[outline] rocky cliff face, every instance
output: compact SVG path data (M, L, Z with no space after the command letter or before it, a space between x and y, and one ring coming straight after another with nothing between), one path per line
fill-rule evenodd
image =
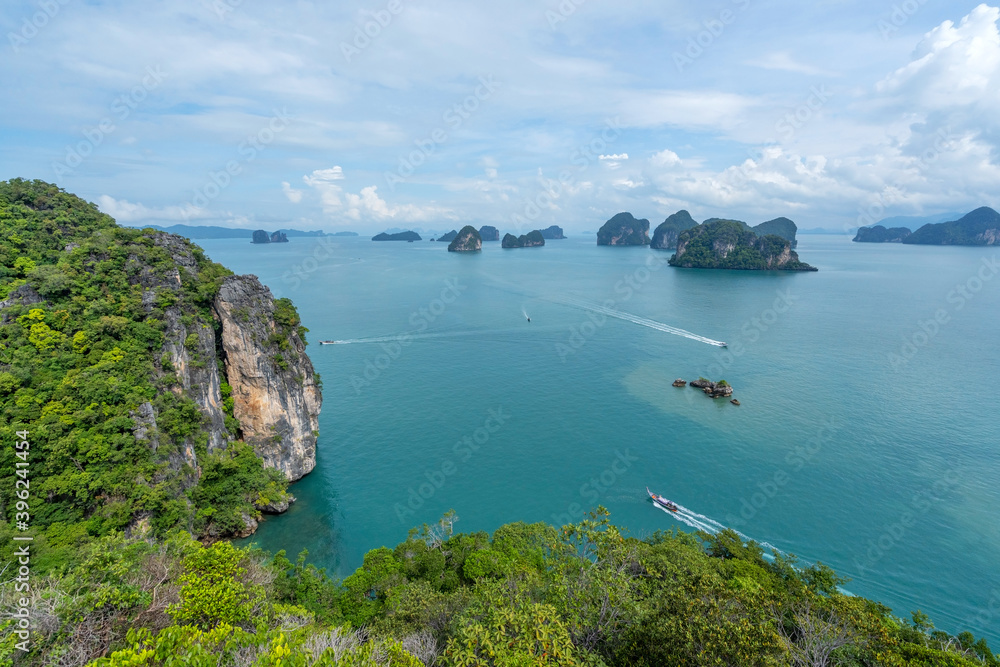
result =
M649 225L648 219L636 219L630 212L622 212L609 219L600 229L597 234L597 245L647 245L651 242L648 235Z
M450 244L448 248L448 252L476 252L482 250L482 240L478 231L469 224L460 230Z
M488 225L484 225L478 231L483 242L499 241L500 239L499 231L496 227Z
M664 222L657 226L654 232L651 242L651 248L658 249L669 249L677 247L680 232L699 225L686 210L681 210L666 218Z
M281 470L289 480L297 480L314 468L321 396L315 380L314 368L305 353L305 345L297 329L297 323L280 322L276 315L276 305L269 289L261 284L255 275L226 277L214 304L214 310L221 324L221 344L227 377L232 388L234 415L239 422L243 439L251 445L267 466Z
M670 265L685 268L706 268L752 270L786 270L815 271L816 269L800 261L796 252L791 249L791 242L779 236L770 234L759 237L752 231L733 221L720 220L715 222L708 222L681 232L678 237L677 252L669 260Z

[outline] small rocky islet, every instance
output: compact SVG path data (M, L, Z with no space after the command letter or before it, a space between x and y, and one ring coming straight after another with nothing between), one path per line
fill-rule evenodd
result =
M671 386L682 388L690 384L691 387L701 389L705 394L711 398L727 398L732 396L733 392L732 386L724 380L714 382L700 376L698 379L690 382L690 383L681 378L674 380ZM733 399L730 402L737 406L740 405L739 400Z

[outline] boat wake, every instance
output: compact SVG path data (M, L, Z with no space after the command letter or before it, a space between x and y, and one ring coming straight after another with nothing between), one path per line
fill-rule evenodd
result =
M720 347L725 347L726 343L703 336L653 320L603 306L587 302L579 299L567 297L553 297L549 299L557 303L587 310L656 330L676 335L707 344Z
M693 511L675 502L678 512L672 512L654 503L655 507L688 526L712 535L728 528L711 518ZM767 551L773 551L784 555L784 552L767 542L753 539L735 529L730 529L745 541L754 541ZM770 556L766 552L765 557Z

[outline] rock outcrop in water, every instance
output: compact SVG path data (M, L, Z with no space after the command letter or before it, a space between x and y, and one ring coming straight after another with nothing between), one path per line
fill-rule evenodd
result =
M689 383L691 387L700 389L708 396L712 398L722 398L732 396L733 392L733 388L724 379L717 382L713 382L704 378L700 378ZM682 386L675 383L675 386Z
M502 248L522 248L544 246L545 240L540 230L534 230L526 234L516 237L509 233L505 235L502 241Z
M421 239L420 235L412 231L405 231L391 234L385 232L378 234L371 239L374 241L420 241Z
M993 208L981 207L954 221L924 225L903 240L904 244L989 246L1000 245L1000 215Z
M479 229L480 236L483 242L491 242L500 240L499 231L495 226L485 225Z
M597 234L597 245L621 246L632 245L648 245L650 241L648 234L649 224L648 219L636 219L630 212L622 212L609 219L600 229Z
M251 244L287 243L288 241L287 235L279 230L269 234L264 230L257 230L253 232Z
M275 302L269 290L253 275L226 277L213 305L221 324L221 344L227 377L232 388L234 415L239 421L244 440L251 445L267 466L281 470L289 480L297 480L314 468L321 396L315 381L315 374L298 329L298 321L288 321L286 313L280 312L283 304Z
M797 225L791 220L785 217L780 217L766 221L751 228L758 236L775 235L789 241L793 250L797 245L796 235L797 231Z
M452 230L444 234L437 238L436 241L441 242L446 242L450 243L458 234L458 230Z
M703 224L680 233L676 252L669 260L669 265L684 268L735 269L740 270L782 270L813 271L818 270L800 261L796 252L791 249L791 242L774 234L758 237L752 230L746 229L736 222L722 220Z
M482 250L482 240L477 230L472 225L467 225L460 230L455 238L453 239L448 248L448 252L476 252Z
M540 231L543 238L550 240L557 240L566 238L562 229L562 228L556 225L553 225Z
M876 225L871 227L860 227L852 241L855 242L878 243L901 243L912 234L910 229L904 227L888 228L880 225Z
M678 239L680 232L697 226L698 224L686 210L681 210L665 218L664 222L657 226L654 232L650 245L654 249L673 249L677 247Z

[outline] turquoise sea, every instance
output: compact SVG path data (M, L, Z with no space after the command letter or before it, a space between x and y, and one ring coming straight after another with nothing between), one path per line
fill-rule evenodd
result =
M1000 249L857 244L842 236L800 236L798 251L819 273L776 273L682 270L665 266L667 254L643 248L596 247L594 237L580 235L532 249L502 250L495 242L473 257L448 253L444 243L372 242L366 238L294 238L289 244L260 246L229 239L198 241L212 258L241 273L254 273L278 295L293 298L309 331L309 353L325 384L317 469L291 488L298 501L285 515L266 519L252 540L268 550L309 551L310 560L342 576L359 566L366 550L404 540L410 528L456 510L461 531L491 530L509 521L565 523L584 509L604 504L615 522L640 536L659 529L728 526L807 562L823 561L851 580L846 590L882 601L904 617L919 607L945 630L969 629L1000 644L1000 422L994 383L1000 376ZM742 406L670 386L673 379L701 376L730 381ZM679 518L655 509L646 497L646 485L687 508ZM730 344L726 350L673 332L672 327ZM351 342L320 347L321 338Z

